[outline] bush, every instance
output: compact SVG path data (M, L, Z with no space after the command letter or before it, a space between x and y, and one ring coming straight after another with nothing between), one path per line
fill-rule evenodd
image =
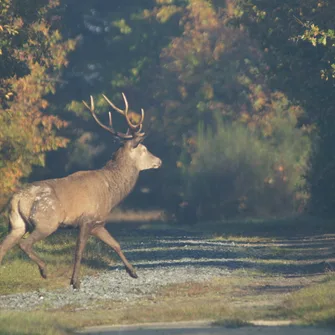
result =
M194 209L198 218L214 219L247 216L261 217L273 215L286 215L301 207L305 199L302 190L304 183L303 175L305 171L309 148L309 141L303 131L290 126L295 123L290 120L286 122L282 119L276 125L271 137L265 137L248 129L245 125L237 123L225 124L218 118L215 132L199 127L195 150L191 155L190 163L183 164L184 187L184 196L186 203Z

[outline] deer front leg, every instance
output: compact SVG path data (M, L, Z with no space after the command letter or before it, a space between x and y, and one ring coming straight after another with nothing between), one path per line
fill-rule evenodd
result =
M79 228L79 234L76 247L74 265L73 272L70 284L75 289L79 289L80 287L80 282L79 278L80 268L83 252L87 242L91 228L92 227L88 224L81 224Z
M91 234L97 237L103 241L105 243L114 249L115 252L117 253L124 264L127 272L132 278L138 278L138 277L135 270L131 264L130 264L121 250L119 243L111 236L104 226L99 226L94 228L91 232Z

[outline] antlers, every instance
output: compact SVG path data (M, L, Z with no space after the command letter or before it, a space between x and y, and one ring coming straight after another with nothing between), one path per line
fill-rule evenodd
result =
M133 124L130 120L128 114L128 102L124 93L122 93L123 98L125 103L125 111L117 107L103 94L103 97L111 107L124 116L127 122L129 129L128 127L127 133L123 133L115 131L112 126L112 115L109 111L109 127L105 125L99 120L94 111L95 107L94 106L94 100L92 96L90 96L90 106L84 101L82 101L85 106L91 113L96 122L103 128L115 136L119 137L123 139L132 139L135 137L142 137L146 134L143 132L141 132L144 118L144 111L145 110L141 109L141 119L137 124Z

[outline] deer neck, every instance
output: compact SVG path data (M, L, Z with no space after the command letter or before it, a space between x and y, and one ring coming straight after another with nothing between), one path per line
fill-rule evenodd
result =
M139 176L139 170L129 158L124 157L121 155L115 155L112 160L108 161L104 168L102 169L108 185L110 197L111 206L114 207L120 202L131 192L134 187Z

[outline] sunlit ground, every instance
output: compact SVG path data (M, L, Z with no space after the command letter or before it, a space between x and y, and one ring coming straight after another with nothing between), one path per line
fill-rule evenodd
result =
M335 236L331 223L317 221L312 218L293 218L285 220L220 222L210 222L182 228L186 234L202 232L210 240L228 242L235 248L227 250L227 256L221 263L232 273L226 277L216 278L204 283L187 283L166 286L157 293L154 298L150 297L131 303L116 301L102 301L96 306L93 315L91 310L78 310L77 306L69 306L56 310L42 310L31 312L2 311L0 315L0 334L62 334L71 333L73 329L88 326L108 324L126 324L163 321L212 320L222 324L241 326L252 320L289 320L295 323L328 326L335 325L335 276L333 271L335 262ZM50 279L44 280L40 278L36 265L32 264L17 248L10 252L0 270L0 294L5 294L42 289L52 289L69 285L76 232L61 231L37 245L36 250L48 262ZM86 250L83 265L82 274L93 274L107 269L109 264L114 262L115 256L111 250L100 242L91 239ZM119 231L123 242L143 236L149 240L151 232L180 228L160 222L144 223L117 223L109 227L111 231ZM177 257L182 251L182 247L177 245L170 250L171 257ZM165 246L153 248L152 252L158 256ZM127 236L127 230L134 233ZM166 260L155 259L160 263Z

